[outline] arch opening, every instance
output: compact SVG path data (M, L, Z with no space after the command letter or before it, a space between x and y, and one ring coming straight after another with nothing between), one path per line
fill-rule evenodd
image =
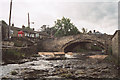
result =
M68 45L65 47L64 48L64 52L82 52L95 51L101 51L105 50L105 47L102 47L104 46L95 42L74 42L76 43L72 43Z

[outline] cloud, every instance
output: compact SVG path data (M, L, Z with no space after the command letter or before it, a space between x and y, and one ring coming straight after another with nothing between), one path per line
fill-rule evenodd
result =
M12 21L14 24L15 22L15 26L21 27L23 24L27 26L27 14L29 11L30 15L30 21L35 23L33 26L31 23L31 27L37 28L36 29L36 30L38 29L44 24L52 26L54 25L54 21L58 19L60 19L64 16L70 18L75 25L80 29L83 27L93 30L95 30L93 29L99 30L104 33L105 32L111 34L113 34L117 28L118 26L117 20L118 14L118 10L117 12L118 7L117 2L119 0L114 0L114 3L113 0L104 0L106 2L103 2L103 0L91 0L93 2L88 2L88 0L84 0L84 3L83 0L68 0L47 0L13 0L12 20ZM0 16L0 19L2 19L8 22L9 12L9 4L8 0L2 0L2 16Z
M69 17L78 28L81 29L83 27L85 27L89 29L93 29L91 30L96 29L102 31L104 34L105 32L108 33L113 34L114 32L117 28L118 24L117 25L118 19L117 21L118 14L117 16L118 10L117 12L118 7L117 3L105 2L106 3L102 2L93 2L93 3L88 2L82 3L84 2L80 3L82 2L66 2L62 3L55 8L58 8L56 12L57 12L57 16L61 16L62 18L62 16Z

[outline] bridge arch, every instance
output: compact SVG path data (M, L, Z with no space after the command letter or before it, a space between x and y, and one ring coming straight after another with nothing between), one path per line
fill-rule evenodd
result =
M93 43L91 44L96 44L98 46L103 50L106 50L106 47L104 42L100 42L99 40L85 39L79 39L81 38L74 40L70 41L62 46L61 51L67 52L71 52L71 50L75 47L79 45L83 47L85 47L85 45L90 44ZM89 46L90 45L88 45L88 46Z

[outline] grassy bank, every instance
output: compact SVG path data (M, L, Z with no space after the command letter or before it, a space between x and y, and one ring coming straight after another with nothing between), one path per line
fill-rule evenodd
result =
M18 63L16 62L22 59L28 58L38 53L37 52L37 51L35 47L33 46L34 47L24 48L12 48L6 49L2 49L2 58L3 62L8 63Z
M25 57L25 53L21 53L21 52L15 49L8 49L3 52L4 54L3 53L3 58L14 59L19 59Z
M25 58L26 54L25 56L25 53L21 53L19 50L15 49L6 49L1 52L3 52L2 55L2 59L4 63L5 61L5 64L10 63L16 63L17 61L22 59Z
M118 58L117 56L117 58L114 56L110 54L111 55L107 55L109 56L105 58L105 62L106 61L117 66L120 66L120 57Z

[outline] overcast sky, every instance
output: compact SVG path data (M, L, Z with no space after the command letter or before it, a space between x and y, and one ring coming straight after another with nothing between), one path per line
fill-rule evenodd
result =
M58 20L56 19L61 19L63 16L71 19L71 21L81 32L81 28L83 27L88 29L89 30L94 30L94 29L103 33L112 34L118 29L118 0L13 0L12 17L12 23L14 23L16 27L20 27L23 25L27 26L27 15L29 11L30 17L30 21L35 23L33 24L31 24L31 28L35 27L35 30L37 30L43 25L49 25L51 28L54 24L54 21ZM3 20L7 22L8 24L9 14L9 8L10 0L0 0L1 10L0 16L0 20Z

